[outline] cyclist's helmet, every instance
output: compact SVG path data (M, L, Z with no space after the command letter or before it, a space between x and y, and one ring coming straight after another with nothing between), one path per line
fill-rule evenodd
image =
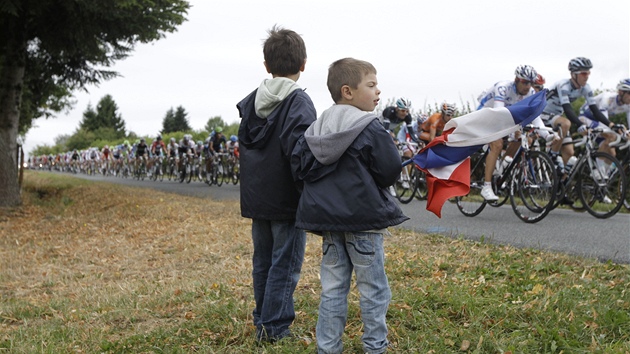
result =
M537 76L535 80L534 79L534 83L536 86L540 86L542 87L546 82L545 78L540 74L537 74Z
M106 145L105 144L104 149L109 149L109 147L110 146Z
M171 137L170 140L171 143L175 143L176 141L177 140L173 137Z
M200 139L198 142L197 140L197 145L200 146L204 145L203 144L203 143Z
M537 73L533 67L529 65L519 65L515 70L515 76L520 79L529 81L533 82L536 80L537 74Z
M593 66L591 61L587 58L583 57L578 57L571 59L571 60L568 65L568 68L570 72L574 72L586 70L590 70Z
M626 78L628 79L622 79L617 86L617 90L626 92L630 92L630 78Z
M162 139L162 137L159 133L156 138L157 141L161 141Z
M136 139L134 143L136 145L140 143L140 140L138 139Z
M124 140L123 145L128 146L130 145L130 142L128 140Z
M455 104L444 102L441 107L441 112L445 114L445 115L449 115L453 116L454 115L456 111L456 108Z
M186 133L183 137L183 141L186 142L190 139L189 138L187 134Z
M402 98L397 99L396 101L396 105L398 109L402 109L409 110L411 107L411 103L409 99L401 97Z
M238 140L236 136L235 135L231 135L230 137L230 141L235 142Z
M141 138L140 141L141 143L145 143L147 141L143 138Z
M223 130L222 127L219 126L215 128L215 132L218 133L222 133Z

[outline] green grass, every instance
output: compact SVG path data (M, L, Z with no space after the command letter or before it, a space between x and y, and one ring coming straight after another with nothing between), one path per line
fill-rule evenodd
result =
M38 174L27 178L24 212L10 215L0 223L0 353L313 353L319 296L320 237L309 235L302 278L295 293L297 317L292 329L301 339L284 340L274 344L256 344L251 313L252 309L250 224L239 216L238 204L210 203L199 205L198 199L83 182L77 179ZM394 229L386 244L386 268L393 296L387 316L392 353L630 353L630 266L528 249L521 249ZM349 315L344 338L345 353L362 353L358 291L351 289ZM39 195L42 190L48 191L45 205ZM73 201L63 207L51 208L65 200ZM109 206L97 209L105 197Z

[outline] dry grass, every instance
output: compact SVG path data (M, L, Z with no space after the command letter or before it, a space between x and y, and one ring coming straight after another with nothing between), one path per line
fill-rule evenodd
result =
M250 220L240 217L238 202L219 202L109 184L97 184L48 174L28 173L26 179L23 208L0 211L0 349L18 353L47 352L201 352L217 353L314 351L314 343L260 347L253 341ZM388 314L390 338L398 352L455 352L467 345L478 352L531 352L583 352L605 348L624 354L630 346L629 302L626 290L629 285L628 267L544 252L510 248L397 230L386 240L387 268L394 298ZM298 314L294 328L298 334L314 338L319 289L320 238L309 234L302 277L295 295ZM353 289L347 335L348 349L360 350L361 327L357 292Z

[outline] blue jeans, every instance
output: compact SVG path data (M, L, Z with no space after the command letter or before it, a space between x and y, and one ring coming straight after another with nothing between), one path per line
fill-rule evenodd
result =
M293 294L299 279L305 251L306 235L303 230L295 229L295 220L277 221L254 219L252 223L253 257L253 282L255 305L253 316L254 323L258 340L272 341L280 339L290 334L289 328L295 317Z
M343 352L342 336L346 325L348 308L347 297L349 293L353 269L356 274L357 287L360 293L360 303L361 315L364 326L364 333L362 337L364 352L369 353L382 353L386 351L388 344L387 336L386 315L389 303L391 299L391 293L384 267L383 235L379 233L359 232L324 232L322 248L323 254L320 273L322 289L316 333L318 352L327 354Z

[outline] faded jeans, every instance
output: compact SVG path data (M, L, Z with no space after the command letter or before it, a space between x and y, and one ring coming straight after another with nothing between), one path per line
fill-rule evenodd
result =
M254 219L252 223L253 257L253 282L255 305L253 316L254 323L258 340L272 341L280 339L291 334L289 328L295 317L293 294L299 279L305 251L306 235L303 230L296 229L294 220L277 221Z
M323 255L320 272L322 289L316 333L318 352L329 354L343 352L342 336L346 325L348 308L348 301L353 269L356 275L357 286L360 293L360 303L361 315L364 326L364 333L362 337L364 352L369 353L382 353L386 351L388 344L387 336L386 315L391 297L391 293L384 267L383 234L366 232L324 232L322 247Z

